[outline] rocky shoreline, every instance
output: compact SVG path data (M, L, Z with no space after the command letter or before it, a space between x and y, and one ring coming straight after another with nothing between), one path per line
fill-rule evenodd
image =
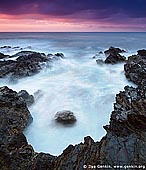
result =
M26 138L23 133L23 130L32 122L32 118L27 106L28 105L33 103L34 101L33 97L26 92L22 91L17 93L5 86L0 88L0 140L0 168L3 170L71 170L94 169L125 169L144 169L146 164L146 96L146 50L139 50L137 55L131 56L127 59L119 53L125 52L124 50L117 48L111 47L104 52L108 58L101 64L115 64L119 62L125 62L124 69L126 78L137 85L137 88L133 87L125 86L124 91L119 92L116 96L116 101L114 104L114 109L111 114L109 125L105 125L104 128L107 133L101 140L100 142L95 142L90 136L84 137L84 142L76 145L69 145L60 156L55 156L43 153L36 153L31 145L28 144ZM4 58L0 62L0 78L10 76L10 78L15 79L33 75L39 72L42 68L50 63L59 59L63 59L65 57L61 52L54 55L50 54L46 55L41 53L22 51L13 56L7 56L0 54ZM15 61L10 59L14 57L18 58ZM117 168L116 166L121 166L121 168Z

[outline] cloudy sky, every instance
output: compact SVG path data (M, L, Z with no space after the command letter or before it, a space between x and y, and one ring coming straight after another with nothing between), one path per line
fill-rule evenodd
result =
M107 31L105 32L118 31L132 31L137 32L146 31L146 0L0 0L0 32L11 31L19 31L21 32L26 31L33 32L31 31L47 32L53 31L55 32L66 31L75 32L73 31L84 32L88 32L92 31L97 32Z

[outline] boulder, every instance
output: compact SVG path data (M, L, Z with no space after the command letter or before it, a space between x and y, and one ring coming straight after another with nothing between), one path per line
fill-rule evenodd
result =
M144 49L140 50L137 51L138 55L142 56L146 56L146 50Z
M23 98L25 101L27 105L28 106L32 105L34 103L34 99L33 95L30 95L26 90L22 90L18 92L18 96Z
M75 117L73 112L66 110L62 110L64 111L60 111L56 113L55 117L55 121L59 123L66 124L72 124L76 122L76 117Z

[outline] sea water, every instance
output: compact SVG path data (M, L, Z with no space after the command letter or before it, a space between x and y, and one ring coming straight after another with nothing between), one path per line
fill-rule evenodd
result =
M29 109L33 119L33 121L31 125L25 129L24 133L26 136L29 143L34 147L35 151L49 153L55 155L59 155L70 144L76 144L82 142L85 136L89 135L96 141L101 139L106 133L103 126L109 123L111 111L113 110L113 104L115 101L115 96L119 91L123 90L126 85L134 85L125 78L123 64L107 65L109 64L97 65L96 60L92 58L97 53L96 57L100 59L105 59L105 55L103 54L98 55L98 52L102 51L112 46L120 47L125 49L128 51L123 55L127 56L135 53L139 49L145 48L146 41L144 38L146 33L0 33L0 47L7 45L14 47L18 46L21 48L16 48L0 49L2 53L11 55L22 50L20 49L42 52L46 54L60 52L64 53L65 57L64 59L53 62L50 67L44 68L40 73L35 75L35 76L23 78L14 83L10 82L7 78L0 79L0 86L6 85L16 91L27 90L31 95L39 91L40 93L34 104ZM54 117L57 112L63 110L69 110L73 112L77 119L77 122L72 126L65 126L54 123Z

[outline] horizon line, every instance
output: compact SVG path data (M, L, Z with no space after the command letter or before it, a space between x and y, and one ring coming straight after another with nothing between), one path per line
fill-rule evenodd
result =
M146 33L146 31L98 31L100 32L96 31L56 31L58 32L54 31L29 31L31 32L27 31L11 31L13 32L9 31L0 31L0 33Z

